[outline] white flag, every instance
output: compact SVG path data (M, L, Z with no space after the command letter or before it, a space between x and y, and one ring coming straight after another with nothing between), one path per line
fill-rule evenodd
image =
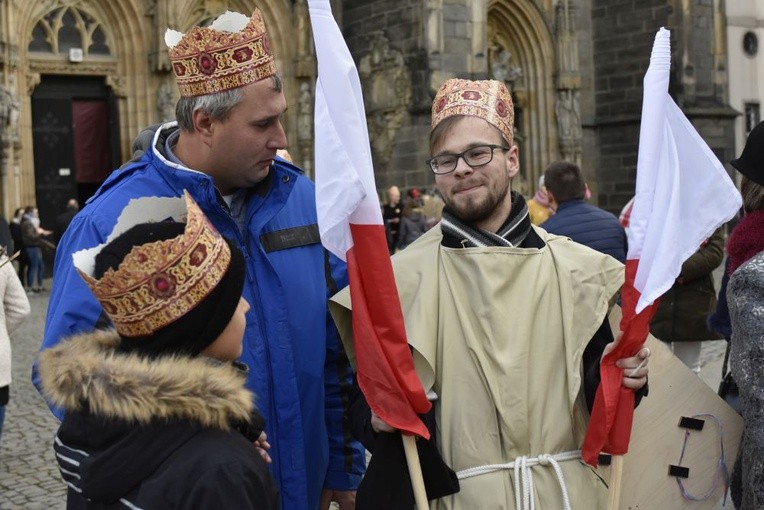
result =
M329 0L310 0L309 8L318 65L315 108L315 151L316 189L319 229L323 245L344 261L352 243L349 224L366 225L383 225L376 189L360 80L353 60L332 14Z
M644 79L644 94L637 168L636 195L629 225L629 248L627 260L640 259L633 286L642 293L635 311L638 313L658 298L672 286L684 263L716 229L734 216L742 204L740 195L721 163L669 95L668 88L671 59L669 30L661 28L655 38L649 67Z

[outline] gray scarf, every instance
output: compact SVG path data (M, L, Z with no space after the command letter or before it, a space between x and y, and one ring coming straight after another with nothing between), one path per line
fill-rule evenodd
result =
M446 207L442 213L441 228L444 234L460 239L462 247L478 247L501 246L517 247L521 245L531 230L531 224L526 201L517 191L511 191L511 210L507 221L494 233L478 229L463 222L458 218Z

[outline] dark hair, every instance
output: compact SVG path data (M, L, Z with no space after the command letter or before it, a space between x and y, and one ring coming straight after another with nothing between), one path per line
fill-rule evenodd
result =
M558 204L577 199L583 199L585 195L585 183L580 169L576 164L564 161L559 161L550 164L545 171L544 176L544 181L547 191L551 193Z
M743 175L741 179L741 193L743 200L744 212L749 213L758 210L764 210L764 186L763 186Z
M418 202L412 198L408 198L405 202L401 215L404 217L408 217L412 216L414 212L419 206Z

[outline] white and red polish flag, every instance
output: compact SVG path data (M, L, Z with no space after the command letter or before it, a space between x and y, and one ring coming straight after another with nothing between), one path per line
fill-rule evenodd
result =
M626 277L622 293L623 314L621 324L622 337L613 351L603 358L601 364L601 379L583 447L583 458L588 464L596 465L600 450L619 456L627 453L634 411L634 392L622 387L623 370L615 366L615 360L636 355L649 333L649 324L657 306L657 299L671 287L681 270L682 265L716 229L734 216L742 204L740 195L721 163L669 95L668 89L671 60L670 31L662 28L656 34L648 69L645 75L637 168L636 193L629 223Z
M391 426L429 439L429 432L417 415L429 411L431 404L427 399L417 375L407 340L402 313L392 269L381 212L377 196L361 86L356 67L331 11L329 0L308 0L318 67L318 76L315 94L315 173L319 229L323 245L340 258L347 261L350 286L354 340L358 382L372 410Z

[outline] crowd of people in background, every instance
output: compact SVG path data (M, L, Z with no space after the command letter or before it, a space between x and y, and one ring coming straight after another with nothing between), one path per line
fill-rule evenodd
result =
M444 204L442 199L435 188L431 188L424 191L417 187L410 188L402 200L400 190L397 186L390 186L386 192L386 200L381 206L388 245L388 249L391 255L405 248L440 221Z
M33 205L16 208L10 223L0 214L0 246L4 248L7 255L13 259L17 275L27 293L36 293L48 291L43 284L45 273L44 251L53 252L72 219L79 209L78 201L72 198L68 200L62 213L56 217L54 229L50 230L42 226L38 208Z

